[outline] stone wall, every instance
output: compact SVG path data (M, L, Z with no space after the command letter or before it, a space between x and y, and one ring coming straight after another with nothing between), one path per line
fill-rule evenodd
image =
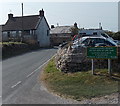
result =
M63 42L67 42L71 41L72 37L71 38L71 34L67 33L69 34L51 34L50 41L51 39L51 44L54 45L59 45L63 43Z
M77 49L71 49L70 46L68 47L60 48L57 53L56 60L56 64L57 68L64 72L71 72L86 71L91 70L91 59L88 59L87 56L87 52L86 48L80 47ZM106 58L106 60L100 59L101 60L95 59L94 60L95 68L98 69L103 69L108 67L107 60ZM119 71L120 69L120 55L119 53L119 58L114 60L111 60L112 64L112 67L113 71ZM120 52L120 47L119 50Z
M39 45L29 45L24 43L16 44L12 43L14 44L8 44L10 43L6 44L2 44L0 48L1 48L2 52L2 59L4 59L14 56L22 54L30 51L39 49Z

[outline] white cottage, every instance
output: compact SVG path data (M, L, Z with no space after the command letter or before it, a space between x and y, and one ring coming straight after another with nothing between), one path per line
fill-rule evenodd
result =
M16 38L29 39L33 39L37 41L39 43L40 47L46 47L50 46L50 35L49 33L50 29L46 19L44 15L44 13L43 9L39 11L39 15L34 15L19 17L13 17L13 14L8 14L8 20L4 26L3 24L2 30L2 34L3 38L7 36L9 38L11 37Z

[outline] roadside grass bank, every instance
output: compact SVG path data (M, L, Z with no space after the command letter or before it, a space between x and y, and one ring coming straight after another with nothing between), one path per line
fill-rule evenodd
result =
M57 69L55 63L54 59L55 58L51 59L49 63L45 66L44 71L42 75L42 81L44 81L46 86L50 91L55 93L59 95L60 96L66 97L67 98L71 98L80 101L84 99L90 99L95 97L99 97L107 95L118 92L118 80L112 79L107 75L107 71L106 69L102 70L96 70L96 74L98 75L93 75L92 76L91 71L84 72L68 73L64 73Z
M32 45L20 42L2 42L1 44L0 42L0 47L2 51L2 58L3 60L11 57L23 54L29 52L40 49L41 48L37 45Z

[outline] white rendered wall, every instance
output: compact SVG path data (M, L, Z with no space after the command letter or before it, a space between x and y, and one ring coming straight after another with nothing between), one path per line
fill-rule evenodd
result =
M47 30L49 30L49 28L46 22L44 17L43 17L36 31L37 39L37 40L39 43L40 47L46 47L50 46L50 34L47 35Z

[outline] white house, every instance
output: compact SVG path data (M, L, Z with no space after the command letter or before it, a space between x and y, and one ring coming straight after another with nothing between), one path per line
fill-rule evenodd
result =
M89 36L98 36L108 38L112 40L114 40L107 34L106 33L104 30L100 29L80 29L79 31L79 35L80 37Z
M40 47L46 47L50 46L50 35L49 33L50 29L46 19L44 15L44 13L43 9L39 11L39 15L22 16L18 17L13 17L13 14L8 14L8 19L6 23L4 23L6 24L2 26L2 34L3 38L7 36L9 38L22 38L23 40L27 40L31 39L35 40L39 43Z

